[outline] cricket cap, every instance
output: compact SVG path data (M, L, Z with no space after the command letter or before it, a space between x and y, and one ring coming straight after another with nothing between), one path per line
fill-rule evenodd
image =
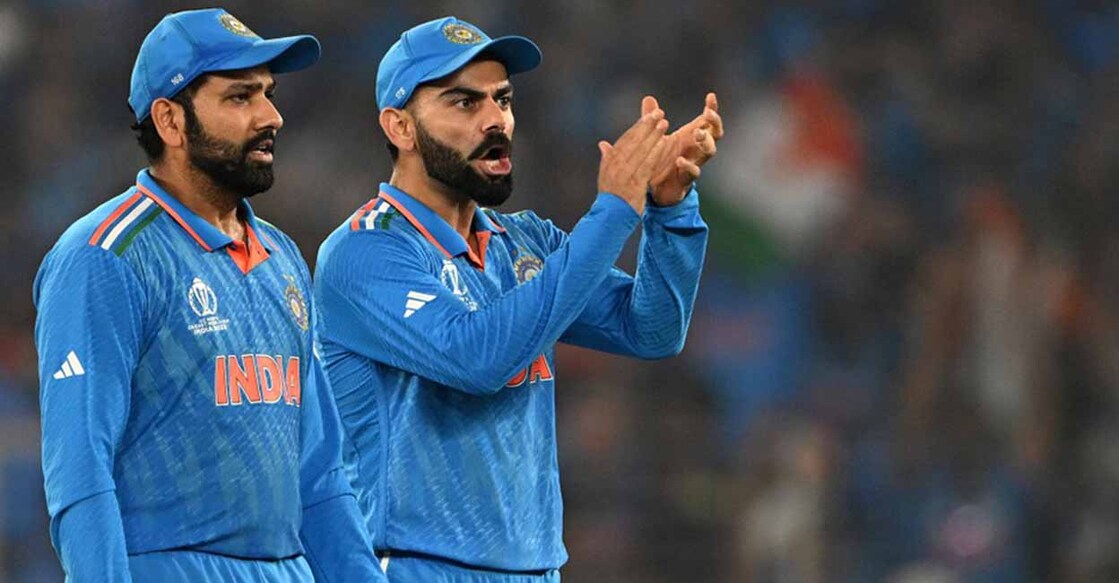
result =
M202 74L210 72L245 69L267 64L272 73L292 72L311 66L319 59L321 48L317 39L309 34L271 39L262 38L225 10L213 8L178 12L166 15L146 37L141 46L132 71L129 103L138 123L148 117L152 103L158 98L171 98Z
M506 36L494 39L475 26L452 16L426 22L405 31L386 53L378 68L376 87L377 102L379 109L404 107L418 85L453 74L483 52L491 55L504 65L509 75L528 71L539 65L543 56L537 45L527 38L519 36Z

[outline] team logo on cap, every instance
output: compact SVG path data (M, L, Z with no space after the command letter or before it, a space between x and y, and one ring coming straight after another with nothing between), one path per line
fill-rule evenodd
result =
M285 299L290 309L297 324L301 330L307 331L309 324L308 312L303 294L296 284L293 276L285 274L284 276L289 282L284 293Z
M484 40L479 32L465 25L458 23L452 23L447 25L443 28L443 32L446 38L452 43L464 45L471 45L480 43Z
M224 13L218 18L224 28L234 34L245 37L257 37L259 36L235 17L228 13Z
M526 253L522 253L514 263L513 267L518 283L525 283L537 276L543 267L543 262L536 256Z

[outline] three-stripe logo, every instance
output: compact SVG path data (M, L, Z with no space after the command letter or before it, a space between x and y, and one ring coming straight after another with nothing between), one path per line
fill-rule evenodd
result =
M62 364L60 369L53 374L53 378L59 380L76 376L80 376L85 374L85 370L74 351L70 351Z
M418 310L427 305L427 303L436 298L435 294L428 294L415 291L410 291L407 295L406 308L403 317L408 318L411 316Z

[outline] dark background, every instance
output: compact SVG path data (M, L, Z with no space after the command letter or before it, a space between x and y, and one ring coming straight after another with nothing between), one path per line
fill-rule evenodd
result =
M387 178L391 167L375 117L374 80L379 58L403 29L451 13L498 34L533 37L545 54L541 68L517 77L516 192L507 209L531 208L569 228L587 208L595 193L598 139L615 137L637 117L642 94L656 94L675 126L699 113L705 91L717 89L728 135L701 179L704 215L713 228L709 256L687 348L675 359L648 364L564 347L559 353L558 409L569 562L562 574L570 582L639 581L1119 581L1119 289L1119 164L1119 4L1100 1L593 2L306 2L226 3L248 26L266 37L313 32L325 46L322 61L311 70L281 77L277 102L287 122L276 145L277 186L253 200L257 212L295 237L312 266L319 242ZM164 13L200 4L57 0L0 3L0 234L0 581L58 581L62 575L49 544L38 457L37 380L30 285L39 261L69 223L130 185L145 159L132 137L126 101L131 67L141 40Z

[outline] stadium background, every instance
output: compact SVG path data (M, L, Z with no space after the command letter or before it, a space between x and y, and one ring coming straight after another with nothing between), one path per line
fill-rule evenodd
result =
M614 137L636 117L643 92L656 94L676 124L697 114L705 90L717 89L728 134L702 180L704 214L712 226L711 250L688 345L678 359L646 364L573 349L559 352L558 410L569 561L564 581L1119 581L1119 229L1118 4L1099 1L604 2L577 0L550 3L406 1L226 3L226 7L265 37L308 31L323 41L324 59L308 72L281 77L277 100L287 123L277 142L277 187L253 200L258 212L294 236L312 265L319 242L389 174L389 160L376 124L373 88L377 61L401 30L451 12L497 35L519 33L537 40L546 56L540 69L516 78L516 192L508 208L534 208L569 228L593 200L598 156L594 141ZM0 186L3 201L0 300L0 581L57 582L61 573L49 545L38 458L37 398L31 282L41 257L69 222L128 186L144 160L128 129L127 84L137 46L162 14L188 4L129 1L48 0L0 4Z

